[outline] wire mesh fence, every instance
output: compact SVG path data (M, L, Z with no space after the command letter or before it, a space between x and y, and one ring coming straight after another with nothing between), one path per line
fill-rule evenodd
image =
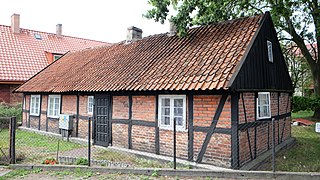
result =
M245 169L271 171L287 171L320 172L320 134L316 132L316 125L313 123L307 126L304 124L298 125L292 122L290 117L276 119L264 120L253 123L238 123L238 131L233 131L229 134L221 136L218 132L214 132L203 156L203 160L200 164L212 165L211 168L218 166L217 163L223 164L222 160L231 164L234 160L238 165L237 169ZM18 128L15 133L15 162L27 164L64 164L130 168L170 168L179 169L200 168L195 165L201 150L195 148L197 143L203 142L206 136L194 133L194 157L188 160L188 154L190 151L188 146L180 146L181 142L185 140L181 136L181 132L173 130L166 134L165 138L170 139L169 146L162 146L158 156L155 152L132 149L114 144L110 144L104 147L95 144L94 133L89 131L87 138L62 137L61 134L37 131L31 131L26 128ZM10 137L9 127L1 128L0 154L4 157L10 157ZM238 147L230 146L224 149L224 144L220 144L221 148L218 148L211 143L218 143L222 139L229 139L231 142L232 136L238 136ZM92 129L92 119L87 121L88 129ZM238 154L237 159L233 159L231 155L234 151ZM212 147L217 151L212 151ZM165 147L168 151L164 152Z

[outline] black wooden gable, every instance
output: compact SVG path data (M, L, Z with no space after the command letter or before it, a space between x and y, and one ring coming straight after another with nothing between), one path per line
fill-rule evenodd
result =
M253 90L256 91L293 91L291 78L290 78L287 66L286 65L274 27L269 13L266 13L261 25L255 35L256 35L248 47L247 51L240 63L238 68L230 82L230 87L232 90L241 91ZM272 44L273 58L273 62L269 62L268 55L267 41L270 41Z

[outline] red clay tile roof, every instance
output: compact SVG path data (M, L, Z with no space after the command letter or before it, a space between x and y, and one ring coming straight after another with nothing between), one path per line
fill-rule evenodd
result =
M190 29L188 38L179 38L175 36L170 37L166 34L162 34L150 36L129 44L122 42L108 47L96 48L69 53L60 59L18 88L16 92L54 92L58 93L62 92L91 91L120 91L125 90L136 91L159 90L197 90L228 89L228 83L236 68L243 56L249 44L259 27L264 15L249 17Z
M103 42L67 36L63 36L59 37L55 34L25 29L20 29L20 33L16 34L12 33L10 26L0 25L0 81L25 81L34 75L48 65L48 61L46 56L46 52L52 53L63 54L69 51L76 51L90 47L101 46L108 44ZM42 39L38 41L35 37L35 34L39 34Z

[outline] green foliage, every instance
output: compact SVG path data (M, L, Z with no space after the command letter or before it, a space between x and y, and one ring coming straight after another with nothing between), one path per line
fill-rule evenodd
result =
M17 122L21 122L22 116L22 108L21 104L15 106L11 106L2 104L0 104L0 117L14 117L14 115L17 119Z
M153 177L158 177L159 175L159 170L158 169L154 169L151 175Z
M310 101L312 100L308 97L299 96L295 96L294 95L293 100L292 106L293 104L292 111L295 112L307 110L310 110L311 109L310 104L311 106Z
M15 170L10 172L4 176L0 176L0 180L11 179L21 179L25 177L30 174L37 174L43 171L42 170L41 168L37 168L32 170L21 169Z
M76 165L88 165L88 159L84 158L80 158L76 161Z
M310 110L315 111L315 110L320 108L320 96L305 97L301 96L294 96L293 99L293 106L292 111L294 112Z

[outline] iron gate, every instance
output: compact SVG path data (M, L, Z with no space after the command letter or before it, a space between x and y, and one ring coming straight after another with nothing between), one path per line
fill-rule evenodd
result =
M94 117L95 123L94 121L95 129L95 144L107 147L111 141L111 117L110 119L111 113L111 104L110 95L106 94L99 94L95 95L95 119Z

